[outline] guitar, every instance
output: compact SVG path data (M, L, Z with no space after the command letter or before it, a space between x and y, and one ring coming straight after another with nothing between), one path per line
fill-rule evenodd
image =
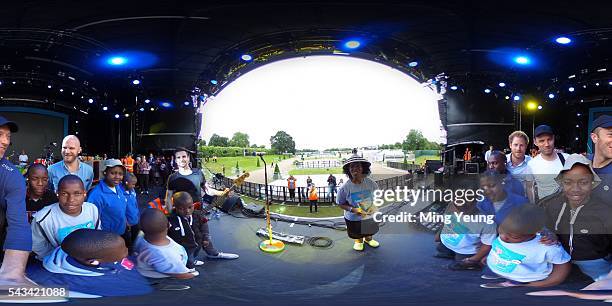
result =
M228 197L228 194L244 183L245 179L249 177L250 175L249 173L245 173L233 180L233 183L231 187L224 190L222 194L218 195L213 199L212 204L213 206L218 208L222 207L225 201Z

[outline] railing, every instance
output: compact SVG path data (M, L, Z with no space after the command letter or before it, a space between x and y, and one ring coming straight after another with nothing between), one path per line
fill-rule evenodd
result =
M408 164L401 162L397 162L387 161L387 166L391 168L399 169L409 171L413 171L413 172L419 169L420 168L419 165L412 163L408 163Z
M327 168L340 167L341 165L340 161L336 160L306 160L304 161L299 161L295 163L297 168Z
M285 186L268 185L268 195L272 201L295 203L308 203L308 187L296 187L293 199L290 195L289 189ZM412 188L413 184L412 174L406 174L376 181L380 189L394 189L398 186L402 187L405 186ZM238 193L255 198L265 199L265 184L245 182L235 189ZM327 186L315 187L319 198L318 203L331 203L335 202L335 197L340 186L336 187L335 191L330 193L331 189ZM213 181L214 189L222 189L230 186L234 183L232 179L226 177Z

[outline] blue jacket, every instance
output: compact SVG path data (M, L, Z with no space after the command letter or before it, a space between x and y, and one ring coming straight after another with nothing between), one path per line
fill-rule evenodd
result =
M503 182L504 184L504 190L508 193L512 193L525 197L526 195L525 189L522 183L518 180L512 177L513 176L508 174L505 178Z
M527 198L523 196L512 193L506 191L507 195L503 205L499 211L495 214L495 209L492 201L485 197L483 200L477 203L477 207L483 214L490 215L495 215L494 219L496 224L499 226L503 221L507 215L511 212L513 208L520 206L529 202Z
M134 225L138 223L139 221L139 217L140 213L137 199L137 195L135 191L134 190L130 191L124 188L126 187L122 185L125 191L125 195L128 200L128 204L129 206L128 210L135 210L136 214L136 217L135 222L129 222L130 221L135 221L133 220L129 220L128 222L129 225Z
M0 160L0 231L6 230L6 236L4 241L0 241L0 248L3 244L4 249L31 251L32 247L32 233L27 218L25 201L26 189L26 184L24 179L20 172L14 168L13 164L3 157Z
M108 231L121 235L125 233L126 227L126 221L130 224L137 224L139 216L137 207L130 204L121 185L115 186L117 193L113 192L106 184L104 181L102 181L90 191L87 201L96 205L100 213L102 229Z

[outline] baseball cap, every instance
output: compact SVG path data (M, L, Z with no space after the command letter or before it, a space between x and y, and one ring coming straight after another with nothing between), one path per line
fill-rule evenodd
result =
M12 133L18 132L18 127L16 123L12 121L7 120L5 117L1 116L0 117L0 126L7 125Z
M121 161L116 159L107 159L104 164L104 168L106 169L117 166L121 166L121 167L125 168Z
M539 125L539 126L535 128L534 135L534 137L537 137L543 134L549 134L554 135L553 129L550 126L546 125Z
M604 128L608 128L612 127L612 116L608 115L601 115L593 121L591 133L592 132L597 128L600 127Z
M588 167L593 176L594 183L593 188L597 186L601 181L600 177L597 175L592 167L591 161L584 156L580 154L571 154L566 158L564 166L556 178L557 182L561 180L564 173L572 168L576 164L582 164Z

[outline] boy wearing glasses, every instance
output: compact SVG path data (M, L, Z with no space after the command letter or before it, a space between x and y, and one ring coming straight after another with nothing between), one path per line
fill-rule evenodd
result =
M60 245L64 238L74 231L81 228L100 229L100 219L97 207L93 204L85 202L86 192L82 181L77 175L68 175L59 180L58 187L58 198L59 202L43 208L35 214L31 226L32 230L33 250L38 259L42 259Z

